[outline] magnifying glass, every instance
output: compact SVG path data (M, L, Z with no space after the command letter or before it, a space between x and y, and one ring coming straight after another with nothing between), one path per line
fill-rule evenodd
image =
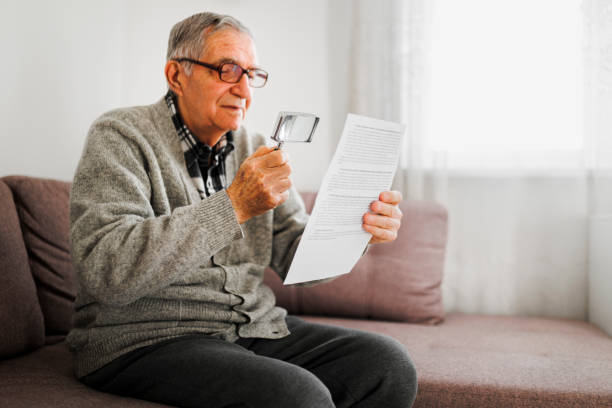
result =
M314 133L320 118L311 113L291 112L281 111L278 115L271 138L278 143L276 150L280 149L285 142L311 142Z

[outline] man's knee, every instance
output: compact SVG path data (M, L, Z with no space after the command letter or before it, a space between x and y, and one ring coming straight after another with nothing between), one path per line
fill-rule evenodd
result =
M418 384L416 368L405 347L398 342L393 340L397 344L390 344L391 349L389 353L389 358L387 358L387 376L394 386L398 392L396 396L397 405L388 405L391 406L411 406L416 398Z
M293 366L281 371L277 371L263 381L267 384L264 389L260 390L261 394L268 394L263 399L264 404L260 406L268 408L277 407L281 408L288 407L303 408L320 407L322 408L335 407L329 389L314 374L297 366Z
M386 402L387 407L410 407L416 398L418 382L416 368L405 347L394 339L388 336L367 333L359 341L364 358L368 363L370 372L374 375L380 395Z

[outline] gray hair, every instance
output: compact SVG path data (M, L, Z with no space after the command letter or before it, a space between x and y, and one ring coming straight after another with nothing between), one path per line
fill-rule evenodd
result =
M228 15L222 15L210 12L203 12L191 16L175 24L171 30L168 43L167 56L167 61L177 58L185 58L198 59L205 50L207 38L213 33L225 29L232 29L246 34L252 38L250 30L235 18ZM191 64L186 62L185 71L189 76L191 73Z

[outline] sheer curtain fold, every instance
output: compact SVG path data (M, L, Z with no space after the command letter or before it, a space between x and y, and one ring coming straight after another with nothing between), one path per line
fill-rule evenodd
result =
M586 319L592 314L593 281L611 293L612 259L598 262L608 271L603 279L588 270L594 256L601 256L603 234L594 231L610 231L601 224L612 212L612 32L612 3L606 0L585 0L582 5L584 28L584 112L585 122L583 152L584 159L562 163L567 170L561 171L551 165L541 165L534 171L524 171L525 167L509 167L492 171L490 167L476 164L467 172L449 168L450 156L445 150L433 151L429 126L432 120L446 120L430 116L432 73L432 40L437 0L386 0L378 2L361 0L353 2L351 110L357 113L405 123L408 130L394 187L402 191L405 197L441 201L449 210L449 238L443 290L446 311L475 313L534 315ZM507 2L508 7L528 7L528 2ZM514 120L509 111L506 120ZM462 138L458 131L453 137ZM531 160L527 155L522 162Z
M431 174L426 174L424 167L424 149L423 138L429 69L429 36L431 21L431 1L423 0L404 1L400 0L371 1L361 0L353 2L352 57L353 74L351 82L351 111L357 113L387 120L405 123L407 127L406 138L403 143L400 168L392 187L403 192L406 197L417 198L431 198L434 194ZM435 181L439 181L443 172L435 172Z

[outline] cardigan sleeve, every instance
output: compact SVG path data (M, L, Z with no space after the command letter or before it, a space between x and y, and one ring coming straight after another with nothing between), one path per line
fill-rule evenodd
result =
M195 204L175 208L159 216L151 205L152 191L145 138L139 137L137 129L127 121L106 119L95 122L91 129L72 185L70 201L71 226L70 230L71 252L78 276L80 287L99 302L114 305L127 304L172 284L186 271L203 264L218 251L243 236L227 193L223 190Z

